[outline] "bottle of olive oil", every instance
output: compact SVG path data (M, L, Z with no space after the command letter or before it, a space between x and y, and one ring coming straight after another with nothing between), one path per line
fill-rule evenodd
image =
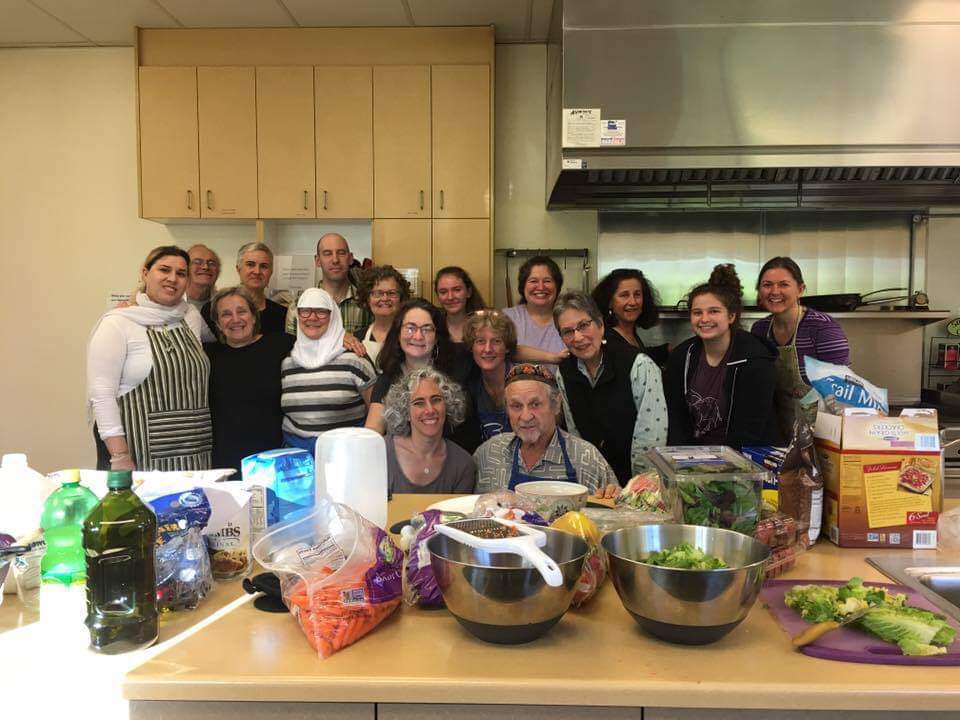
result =
M83 541L86 558L87 624L91 648L105 654L114 654L147 647L156 641L158 634L158 616L156 596L155 552L157 525L155 514L132 491L132 473L128 471L109 471L107 478L108 492L87 516L83 526Z

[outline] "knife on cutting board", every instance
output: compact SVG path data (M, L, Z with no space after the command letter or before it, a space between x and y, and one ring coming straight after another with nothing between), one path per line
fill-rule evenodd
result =
M840 621L829 620L812 625L793 637L792 642L797 649L801 648L812 643L824 635L835 630L850 624L858 620L871 611L876 609L877 605L872 605L854 612L845 617Z

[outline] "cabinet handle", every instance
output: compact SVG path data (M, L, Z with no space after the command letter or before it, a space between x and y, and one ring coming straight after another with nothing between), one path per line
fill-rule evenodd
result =
M441 189L439 193L440 206L440 210L444 210L444 191Z
M213 193L209 188L206 192L206 200L207 208L211 210L213 209Z
M188 211L193 209L193 195L192 190L187 189L186 194L186 202Z
M303 196L303 209L308 211L309 207L309 198L308 191L304 189Z
M326 210L328 209L327 204L327 192L325 189L323 192L323 209Z
M420 189L419 194L419 208L420 210L424 210L424 191Z

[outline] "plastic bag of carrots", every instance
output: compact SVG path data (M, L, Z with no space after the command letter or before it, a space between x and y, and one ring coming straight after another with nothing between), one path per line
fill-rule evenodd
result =
M400 605L402 596L402 554L386 533L348 506L320 499L312 513L303 518L274 526L254 544L253 553L258 562L279 575L284 603L297 620L308 641L323 659L354 643L379 625Z

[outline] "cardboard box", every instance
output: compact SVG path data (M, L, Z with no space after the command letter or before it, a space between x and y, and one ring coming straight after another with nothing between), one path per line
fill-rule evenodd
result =
M876 410L848 409L844 417L819 413L815 430L817 453L825 483L824 524L832 541L842 547L930 549L936 547L936 525L943 499L943 466L936 410L906 410L898 417L882 416Z

